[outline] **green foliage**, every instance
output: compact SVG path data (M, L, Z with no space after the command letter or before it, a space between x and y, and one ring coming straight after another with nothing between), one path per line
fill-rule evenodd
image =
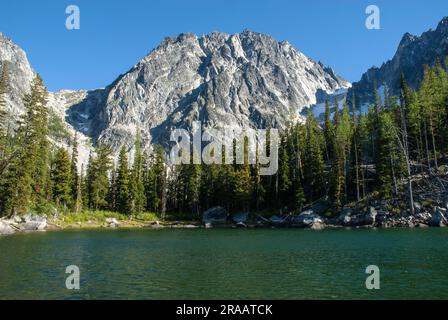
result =
M156 145L148 160L145 170L144 177L146 204L147 211L161 213L163 219L165 213L166 207L167 177L165 159L165 152L162 146Z
M16 143L14 155L10 161L1 182L1 209L4 214L11 215L24 212L32 205L43 201L47 201L50 196L49 171L49 155L48 128L47 91L40 76L36 76L32 85L31 92L24 97L25 113L21 118L15 139Z
M72 204L72 177L70 157L67 151L63 148L58 148L54 158L51 174L51 178L53 186L53 198L57 206L61 205L65 208Z
M333 202L332 213L349 203L356 203L378 193L382 198L398 197L409 184L410 164L418 164L413 168L433 174L442 168L438 163L445 159L448 152L448 78L446 68L440 62L433 66L425 68L424 77L418 90L413 92L401 78L401 93L398 98L391 96L385 85L383 102L375 87L373 104L366 115L360 113L357 106L362 104L351 98L352 111L346 101L341 112L336 98L333 108L326 102L324 123L320 124L310 113L305 123L290 123L281 131L278 155L278 172L272 176L260 176L259 149L255 164L249 164L248 142L244 143L244 164L191 164L171 167L166 163L164 147L155 145L150 153L143 153L140 130L137 130L132 166L127 162L131 155L122 147L116 169L111 160L112 151L109 146L98 144L90 156L86 169L78 170L78 142L75 135L71 147L71 154L61 147L52 152L48 136L67 141L71 140L61 120L47 111L47 91L41 78L37 76L32 85L31 92L24 97L25 112L20 119L15 134L8 133L5 125L9 120L5 113L8 90L8 68L5 63L0 73L0 213L7 216L29 212L49 213L72 210L74 214L63 213L65 221L102 221L106 218L150 220L197 219L203 211L214 206L224 206L229 212L271 210L286 212L298 212L325 197ZM268 129L267 146L269 151L271 130ZM226 162L224 148L221 158Z
M49 116L49 136L56 140L65 142L70 141L71 136L64 123L62 119L57 115L53 113L52 112Z
M107 196L109 192L109 172L111 168L111 150L109 146L100 144L96 149L96 157L90 156L86 172L85 191L87 204L90 209L107 209L108 207Z
M122 146L120 153L118 162L118 166L116 176L115 187L117 206L117 210L122 213L129 214L131 213L130 192L130 183L128 161L125 146Z
M133 212L139 213L144 210L146 202L144 188L144 184L143 157L141 145L141 136L140 131L138 128L136 137L135 146L134 162L131 174L130 189L130 200L131 198L130 211Z

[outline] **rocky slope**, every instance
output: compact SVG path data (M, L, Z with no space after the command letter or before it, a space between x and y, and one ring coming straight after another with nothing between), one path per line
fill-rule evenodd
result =
M247 31L238 34L213 33L201 37L191 34L182 34L174 38L166 38L161 45L152 51L125 74L118 77L116 81L104 89L89 91L63 91L49 94L49 106L53 121L63 121L56 126L61 131L53 134L54 140L61 144L66 144L77 130L83 143L83 149L80 153L86 160L89 150L89 138L94 144L98 141L110 144L116 153L123 143L131 149L138 127L142 132L143 142L147 148L152 143L168 143L171 128L190 128L192 121L198 120L207 126L220 128L226 126L260 128L271 126L282 128L289 121L302 119L300 113L304 107L315 104L319 95L332 93L338 90L349 88L350 84L338 76L333 70L311 60L295 49L287 42L279 42L264 34ZM11 113L16 116L23 112L22 95L30 90L31 82L35 74L23 50L2 34L0 40L0 63L9 62L12 87L9 106Z
M11 114L21 113L24 110L22 100L23 94L30 91L31 82L36 74L29 63L25 52L2 33L0 31L0 67L3 68L6 64L9 70L10 80L9 86L10 94L6 96L7 102L7 111Z
M116 152L124 142L131 148L137 128L141 129L145 145L151 143L167 143L171 128L190 128L192 121L199 120L205 125L215 127L232 126L241 127L264 128L268 126L283 127L288 120L300 119L300 111L306 106L316 103L316 94L321 91L330 93L343 88L347 88L351 85L335 74L333 70L311 60L295 49L287 42L279 42L268 36L254 32L246 31L240 34L230 35L222 33L214 33L200 37L192 34L182 34L174 38L168 38L124 75L120 76L116 81L105 89L88 92L86 98L80 103L72 106L68 112L68 121L79 130L99 141L110 144Z
M36 74L29 61L25 52L10 39L0 32L0 69L7 65L9 80L8 87L9 91L6 97L6 104L9 115L11 127L15 127L16 121L25 110L23 102L24 95L30 92L32 82ZM55 145L68 147L77 130L66 121L66 116L67 108L85 98L87 92L64 91L56 93L49 93L48 100L51 140ZM81 132L77 132L80 142L80 163L87 161L91 146L90 138L86 136Z

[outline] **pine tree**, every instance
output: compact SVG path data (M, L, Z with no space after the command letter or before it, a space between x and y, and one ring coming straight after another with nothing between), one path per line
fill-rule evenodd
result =
M117 204L117 208L119 212L129 214L131 211L130 186L130 182L128 162L126 150L125 146L123 145L120 152L117 171L115 185L117 200L116 198Z
M70 158L68 152L63 148L58 148L55 155L54 162L51 174L51 178L53 185L53 198L56 204L63 206L65 211L72 202L72 178Z
M153 158L152 157L147 161L151 163L147 165L145 171L145 192L146 206L146 210L152 212L158 212L159 204L159 200L156 186L157 182L154 168L153 167L153 162L152 162Z
M25 113L21 118L17 132L16 139L17 143L16 150L2 182L2 210L8 215L12 215L23 212L31 206L47 200L50 188L49 181L49 153L48 130L47 91L40 76L36 76L32 85L31 92L24 97Z
M109 210L114 211L118 211L117 202L117 196L116 187L117 187L116 183L117 179L116 175L117 175L116 169L114 164L112 164L111 172L110 176L109 191L108 189L107 199Z
M71 194L73 201L73 205L72 207L74 212L77 213L81 210L82 204L81 184L80 180L80 176L78 172L78 139L76 133L73 140L71 160Z
M362 146L361 148L362 133L360 125L360 120L361 116L357 107L355 94L353 92L352 100L353 118L352 122L353 130L352 144L353 148L352 153L353 154L352 159L352 174L355 186L356 192L356 200L359 201L361 200L361 170L360 170L362 159Z
M94 169L94 165L93 161L94 161L92 153L90 151L86 169L85 177L83 187L83 192L82 192L84 200L83 202L86 203L88 208L92 209L93 207L93 191Z
M235 197L237 202L242 210L248 211L250 208L250 202L252 194L253 186L251 176L249 161L248 141L246 137L243 148L244 158L244 163L236 166L234 182L235 183L234 187Z
M180 203L181 201L180 208L181 210L188 209L194 214L199 215L199 208L201 185L201 165L193 164L187 164L181 166L179 176L177 182L180 188L179 193Z
M333 159L333 144L334 128L333 124L331 120L331 115L330 104L328 100L326 100L325 109L325 114L324 129L323 127L324 133L326 150L326 162L329 163L334 160ZM337 108L336 111L334 112L337 112Z
M291 198L291 193L290 193L292 185L291 179L290 162L290 157L287 150L288 144L288 138L285 134L282 138L279 149L279 169L277 174L278 178L278 192L277 201L279 206L283 207L291 202Z
M140 130L137 128L137 132L135 144L135 149L134 160L131 177L131 212L141 213L145 206L144 184L143 173L143 158L141 144L141 137Z
M155 212L160 213L163 221L165 218L167 197L167 177L165 159L165 153L163 147L159 145L155 145L153 152L150 158L150 162L149 167L147 171L146 178L145 189L147 204L147 210Z
M321 131L316 120L312 114L310 114L307 119L305 126L306 126L305 162L305 184L308 188L308 196L309 202L317 201L325 192L324 169L325 166L324 161L324 156L322 151L322 147L324 138L321 134Z
M257 143L256 156L256 162L253 168L253 173L252 177L253 185L253 199L254 207L256 211L259 211L262 204L263 205L264 204L266 191L263 185L260 173L259 152L258 145Z
M411 95L410 90L406 83L404 75L402 73L400 81L400 121L402 136L397 138L399 143L400 143L405 160L406 169L407 189L409 205L412 216L415 212L412 179L410 152L409 144L408 125L407 119L408 119L409 108L411 104Z
M90 156L86 177L86 195L88 200L89 208L96 210L101 209L106 209L110 206L107 201L107 197L109 190L109 172L111 168L111 148L107 145L99 144L96 148L96 156L94 157Z
M342 114L335 118L335 133L334 137L335 159L333 169L332 194L335 208L339 208L347 201L347 179L348 163L350 147L350 143L352 135L351 119L349 114L347 102L346 104L345 102Z
M48 183L49 179L49 155L48 126L48 118L47 99L48 93L40 76L37 76L34 81L34 85L30 95L25 97L25 104L28 104L27 108L33 109L30 111L34 113L34 126L33 133L35 136L36 149L34 154L35 166L32 173L33 185L34 201L37 202L45 201L48 196L49 191L49 187Z
M384 197L388 197L392 195L392 187L394 187L394 193L397 194L397 181L403 172L403 155L397 145L398 130L390 112L384 112L380 114L379 122L378 143L378 155L376 163L377 179L377 188Z
M418 94L418 100L421 107L421 111L423 115L423 127L426 153L429 170L431 170L431 157L434 161L434 166L437 171L438 167L438 157L436 145L438 122L437 110L438 106L436 102L436 78L434 70L426 66L424 71L424 75Z

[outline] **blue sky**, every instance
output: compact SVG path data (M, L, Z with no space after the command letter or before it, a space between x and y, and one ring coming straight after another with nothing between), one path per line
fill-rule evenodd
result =
M356 81L367 68L382 63L392 57L403 34L407 32L419 35L430 28L435 28L437 24L448 12L448 1L444 0L223 0L69 0L17 0L11 1L1 0L0 21L0 30L25 49L33 66L43 77L50 90L69 89L94 89L108 85L120 74L125 72L155 47L167 36L174 36L183 32L192 32L200 35L215 31L235 33L248 29L269 34L280 41L287 40L308 56L334 68L336 72L351 81ZM65 27L65 8L72 3L80 7L81 14L81 30L68 31ZM366 7L370 4L376 4L381 10L381 30L369 30L365 29Z

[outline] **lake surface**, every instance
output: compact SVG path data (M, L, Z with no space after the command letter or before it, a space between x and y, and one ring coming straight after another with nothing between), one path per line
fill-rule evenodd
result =
M448 299L448 229L382 230L332 230L318 231L289 229L260 230L217 229L199 230L128 230L106 231L70 231L24 234L0 238L0 299ZM81 273L81 287L79 291L70 291L65 288L66 267L70 265L78 265ZM365 286L366 275L365 270L368 265L377 265L381 271L381 290L367 290Z

